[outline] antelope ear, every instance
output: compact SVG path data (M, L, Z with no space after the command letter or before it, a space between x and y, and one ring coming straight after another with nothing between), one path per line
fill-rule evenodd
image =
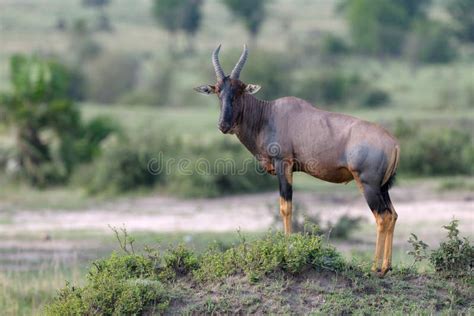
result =
M250 94L254 94L260 90L261 88L261 86L253 84L248 84L245 89L245 92Z
M208 95L213 94L215 94L215 86L211 85L201 85L203 86L195 87L194 90L202 94Z

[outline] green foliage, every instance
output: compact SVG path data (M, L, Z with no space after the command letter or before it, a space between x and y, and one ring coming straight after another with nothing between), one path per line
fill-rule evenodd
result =
M339 239L346 239L349 237L350 233L354 231L359 228L362 218L360 217L354 217L345 214L345 215L341 216L338 220L334 225L330 225L329 232L331 237Z
M469 239L459 237L458 220L452 220L448 225L442 226L448 231L447 240L441 242L439 248L433 251L430 256L430 261L434 266L436 271L447 277L453 277L472 276L474 271L474 246L470 244Z
M430 63L446 63L452 61L457 55L457 51L453 43L451 31L447 29L444 25L438 22L426 21L415 24L414 32L408 42L407 49L407 55L412 61Z
M412 23L416 19L423 19L427 8L432 0L414 1L400 0L395 1L387 0L374 1L366 0L347 0L343 2L342 7L345 11L355 47L360 52L372 54L381 54L398 55L401 51L403 47L405 37Z
M270 100L287 95L291 92L292 70L291 61L284 54L265 51L257 50L252 52L251 58L249 58L242 72L241 77L244 82L258 84L263 88L257 94L258 98L266 100ZM233 63L229 68L234 67Z
M389 93L384 90L378 88L374 88L374 89L368 91L362 96L361 105L365 107L373 108L382 106L387 105L390 101L390 97Z
M441 242L438 248L434 250L428 255L427 251L428 245L421 240L414 234L412 233L408 241L412 245L412 249L407 253L414 258L413 265L423 260L428 259L435 269L435 271L444 277L451 278L464 278L462 277L472 278L474 270L474 247L466 237L461 238L459 235L458 220L453 219L449 224L443 226L448 232L447 239Z
M155 174L150 169L150 162L154 159L160 159L159 148L153 146L153 143L142 143L120 138L111 140L103 146L102 154L96 159L95 159L90 167L89 173L82 181L90 193L98 193L102 192L111 193L118 193L126 191L135 190L145 187L151 187L160 182L164 181L165 175L160 173ZM164 140L161 144L164 151L166 143ZM156 160L157 165L163 162L160 160Z
M427 250L428 246L426 243L421 240L418 239L417 235L411 233L409 240L408 238L408 243L412 246L411 250L406 253L414 258L414 261L412 265L412 266L416 264L416 263L428 258Z
M163 284L156 278L154 261L141 255L118 255L113 253L110 258L101 260L95 262L89 272L86 286L79 288L68 285L62 290L51 304L45 310L47 315L60 315L95 314L110 315L160 313L167 308L169 300L169 294Z
M263 276L280 272L284 272L292 274L298 274L308 269L339 271L344 265L342 258L333 248L323 243L320 237L312 234L304 234L298 233L286 236L281 233L269 233L262 239L251 242L248 242L244 239L237 245L227 250L223 253L214 248L212 248L202 256L200 267L195 272L195 276L201 280L209 280L218 279L235 274L243 273L252 280L256 281Z
M416 175L438 175L472 174L474 163L474 150L472 146L472 136L467 132L456 129L450 129L432 130L420 132L413 128L413 133L407 135L407 138L401 138L401 146L400 171L410 173Z
M101 143L110 135L120 133L120 128L114 121L107 117L99 116L79 126L74 136L66 137L65 135L58 149L62 158L63 164L69 175L75 166L81 163L86 163L90 162L95 158L99 156Z
M350 29L355 46L360 51L366 53L397 53L400 49L403 32L399 29L401 25L406 24L405 17L402 10L394 3L386 0L373 2L365 0L354 0L348 2L346 9L347 17L349 23Z
M154 0L153 7L153 15L157 22L169 32L173 33L182 30L190 35L194 35L199 28L201 20L201 10L202 0Z
M344 262L339 254L319 237L311 234L294 234L290 236L269 232L263 237L249 241L241 234L239 243L223 251L218 249L217 244L202 255L196 255L183 245L173 246L162 253L151 248L141 255L130 253L130 249L124 254L113 253L109 258L96 261L91 267L84 285L80 287L67 284L45 308L46 315L64 315L179 314L228 313L238 311L257 314L275 314L284 312L301 314L310 313L402 314L445 313L454 312L466 314L472 309L472 283L470 277L444 279L430 273L418 273L409 267L395 267L389 276L381 279L370 273L370 265L366 263ZM121 249L124 241L122 236Z
M407 16L409 20L413 20L417 18L422 18L426 17L429 8L431 4L432 0L420 0L416 1L408 0L395 0L392 2L394 2L403 9Z
M360 77L356 75L347 75L340 71L328 71L323 71L309 78L307 78L297 85L295 85L294 95L307 100L317 105L321 103L329 105L346 101L362 85L362 81Z
M43 61L38 58L33 58L29 59L21 55L15 55L10 59L11 74L10 72L11 83L15 91L18 96L28 98L34 100L44 100L49 101L54 99L66 97L66 93L68 85L67 72L65 68L54 62Z
M349 73L340 67L324 67L316 72L310 72L305 76L300 75L295 69L294 65L298 60L293 61L283 54L266 51L254 51L242 73L243 82L259 84L263 87L258 93L258 97L265 100L270 100L289 95L293 95L309 101L316 105L323 104L321 105L345 104L350 103L368 107L375 107L388 104L390 97L386 91L374 87L366 80L356 73ZM232 66L225 65L224 69Z
M66 180L69 176L75 163L89 160L96 154L98 145L113 129L111 125L99 120L93 121L88 126L82 123L79 111L70 99L72 88L75 82L74 77L66 67L54 61L17 55L12 57L10 66L13 91L2 95L0 103L8 121L16 130L16 143L18 159L21 171L32 184L42 186Z
M471 42L474 42L474 2L471 0L449 0L447 5L447 9L452 18L458 36L463 40Z
M256 37L266 16L266 0L224 0L224 3L231 13L243 22L247 30L252 37Z
M156 313L165 312L173 295L170 290L170 281L176 282L181 278L191 275L196 280L213 280L243 272L254 282L261 277L279 272L288 273L292 275L301 273L308 269L339 271L344 267L344 260L333 248L326 245L316 236L297 234L286 236L280 233L268 233L263 239L249 242L242 239L241 243L224 252L213 248L199 258L182 245L170 248L161 256L149 250L149 255L141 255L129 253L124 255L112 254L109 258L95 261L89 271L86 284L80 288L67 284L46 308L46 315L102 314L106 315Z
M210 144L185 144L179 139L170 140L163 136L156 136L163 133L158 132L154 134L136 136L129 139L123 138L110 139L101 149L102 154L89 166L87 171L82 174L78 181L87 187L89 193L116 193L135 190L142 188L150 188L156 186L162 190L184 197L213 197L236 193L261 191L276 187L276 180L262 171L253 157L239 144L229 142L225 140Z
M163 263L159 270L159 277L164 280L172 280L177 278L183 276L187 275L199 267L199 262L197 256L193 252L188 249L182 244L177 246L169 249L163 254Z
M331 58L338 57L349 53L350 49L348 45L344 39L336 35L330 34L326 34L321 41L321 45L320 49L323 56Z
M317 105L331 105L338 104L338 105L350 103L359 105L365 107L375 107L384 105L388 103L390 98L389 94L385 91L381 89L372 87L369 82L360 77L358 74L348 74L343 71L336 68L332 69L322 70L315 75L301 80L294 80L294 89L293 94L309 101Z
M276 180L262 170L256 161L246 150L241 144L233 143L225 140L208 145L186 146L186 148L181 154L181 166L177 165L171 170L169 191L180 196L189 197L214 197L231 194L263 191L277 187Z

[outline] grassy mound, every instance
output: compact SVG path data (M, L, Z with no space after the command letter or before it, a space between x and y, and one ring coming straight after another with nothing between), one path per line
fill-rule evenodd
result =
M346 263L335 249L325 243L320 236L311 233L295 234L287 237L280 233L269 233L263 238L251 241L241 238L240 242L227 249L219 249L218 243L200 256L181 244L162 252L148 249L144 254L135 254L125 241L121 244L124 254L113 253L109 258L96 261L90 269L86 283L82 288L68 284L46 308L46 315L94 314L112 315L116 314L251 313L292 313L301 314L313 312L336 314L359 313L434 313L445 312L468 313L473 310L472 277L465 277L461 279L444 279L431 274L418 274L409 268L395 269L386 279L380 279L370 274L368 264Z

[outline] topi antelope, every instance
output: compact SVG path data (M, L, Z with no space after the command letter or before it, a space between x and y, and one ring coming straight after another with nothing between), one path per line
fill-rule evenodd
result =
M383 276L391 269L392 244L397 215L390 199L388 191L394 178L399 159L399 145L396 139L380 126L347 115L325 111L314 107L307 101L294 97L285 97L272 101L259 100L252 95L260 89L258 85L246 84L238 79L248 56L248 51L245 45L239 60L229 76L225 75L218 58L220 44L212 53L212 62L217 79L216 85L204 85L194 89L206 95L217 94L221 109L218 127L224 134L235 134L244 146L252 153L267 172L278 177L280 194L280 210L286 235L291 233L292 199L292 174L296 171L304 172L322 180L335 183L346 183L354 179L364 196L375 218L377 226L377 236L374 262L372 270Z

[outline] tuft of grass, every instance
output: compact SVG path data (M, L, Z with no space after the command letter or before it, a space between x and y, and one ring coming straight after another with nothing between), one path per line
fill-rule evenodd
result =
M164 280L172 280L178 277L186 275L197 269L199 266L199 262L197 256L183 244L179 244L178 246L170 248L163 256L163 264L160 268L159 277Z
M44 307L45 303L50 301L55 297L58 288L63 287L65 278L71 280L77 284L81 282L80 276L85 272L81 268L76 265L65 266L57 263L50 263L47 265L43 265L37 270L12 269L11 271L0 271L0 308L2 315L39 315Z
M427 259L439 275L445 278L461 278L465 277L472 280L474 276L474 247L470 242L468 238L459 236L460 231L458 230L459 220L453 219L449 224L443 226L448 232L446 240L442 241L437 249L432 250L429 255L427 251L428 245L412 233L408 241L412 245L412 250L408 251L408 255L414 258L413 266L418 262Z
M87 284L83 287L78 287L68 284L59 293L51 304L46 307L45 311L46 315L99 314L111 315L116 314L138 314L164 311L168 305L169 299L167 291L156 275L154 261L141 255L130 254L120 255L114 253L107 259L96 261L90 270L87 279Z
M308 233L303 234L299 233L286 236L282 233L270 233L261 239L252 242L248 242L244 239L237 245L223 252L213 247L202 256L200 267L195 271L194 276L199 280L214 280L237 274L243 274L251 280L255 281L266 275L282 272L296 275L308 269L339 271L343 268L344 264L342 257L336 252L334 248L324 243L320 236Z
M459 237L458 220L452 220L448 225L442 226L448 231L447 240L441 242L439 248L432 251L429 259L436 271L447 277L460 277L467 276L473 277L474 267L474 247L465 236L464 238Z

